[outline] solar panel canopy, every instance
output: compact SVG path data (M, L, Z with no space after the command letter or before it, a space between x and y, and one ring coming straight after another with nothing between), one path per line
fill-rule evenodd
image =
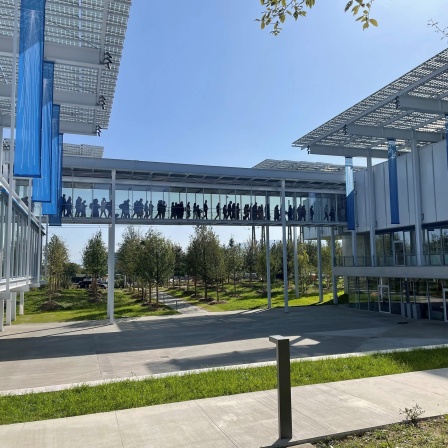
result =
M61 105L60 132L71 134L95 135L108 127L130 10L131 0L47 0L45 14L45 42L44 59L55 62L54 103ZM15 0L0 0L0 127L11 127L11 109L13 62L13 45L15 6Z
M387 158L387 139L395 139L400 152L410 152L413 140L417 147L422 147L445 139L445 116L448 112L448 50L444 50L380 90L366 98L309 133L293 142L293 146L308 150L311 154L334 155L342 156Z

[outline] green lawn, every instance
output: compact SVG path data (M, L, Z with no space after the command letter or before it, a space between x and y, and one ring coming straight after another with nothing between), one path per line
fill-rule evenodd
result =
M190 285L188 292L185 290L186 286L168 288L166 292L174 297L181 298L208 311L229 311L258 309L267 307L267 294L263 290L263 285L259 282L242 282L236 289L236 295L233 284L226 284L223 291L219 293L219 303L216 302L216 290L209 290L208 295L209 301L191 297L194 293L194 285ZM324 299L322 303L319 303L318 291L311 289L308 293L299 295L301 296L296 300L294 290L289 289L288 299L289 306L302 306L329 305L333 304L333 299L332 292L324 292ZM271 306L275 308L284 306L283 286L277 285L273 287L271 295ZM198 295L204 297L204 288L198 286Z
M87 289L70 289L64 290L59 297L53 298L61 307L61 309L49 311L45 311L42 306L48 299L48 294L46 289L36 289L25 293L25 316L19 316L17 312L17 319L13 324L30 323L63 322L86 320L99 320L107 318L107 296L106 291L102 291L102 297L97 301L90 300ZM115 289L115 314L116 318L125 317L158 316L177 314L175 310L162 306L157 309L153 309L143 305L138 299L132 298L130 294L126 291L121 289Z
M410 448L442 448L448 446L448 420L447 416L444 416L436 418L420 421L416 427L407 423L392 425L380 430L370 431L363 434L350 436L340 440L327 440L314 445L319 448L397 448L403 447Z
M276 389L276 366L227 370L214 370L209 372L135 381L126 380L121 382L105 384L93 387L81 386L63 391L0 397L0 424L7 424L96 413L197 399L272 389ZM291 363L291 384L296 386L329 382L448 367L448 348L370 355L363 357L357 357L295 362Z

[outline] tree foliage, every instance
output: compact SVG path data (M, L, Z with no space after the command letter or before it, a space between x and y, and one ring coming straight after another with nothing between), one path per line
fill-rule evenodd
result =
M156 288L156 302L158 305L159 297L159 287L173 274L176 260L174 248L172 243L161 235L161 233L150 228L145 236L140 242L140 246L136 256L137 264L136 273L143 283L142 287L142 291L144 284L148 284L150 292L150 301L151 299L151 289L154 284Z
M48 278L47 280L50 293L50 299L52 294L61 287L62 276L65 274L65 270L69 261L68 249L64 241L56 235L53 234L46 248L45 253L47 269Z
M117 252L117 271L118 271L127 277L127 280L132 286L137 278L138 259L138 255L141 249L141 244L142 236L138 230L131 226L130 226L125 229L122 237L122 241Z
M254 273L257 265L259 246L255 240L250 238L243 244L244 264L244 268L249 274L250 283L252 281L252 277L251 273Z
M107 249L102 239L102 234L100 230L89 239L82 252L82 259L84 267L88 275L92 276L92 287L95 297L98 297L97 282L97 278L107 275L108 265L108 256ZM109 279L109 281L114 281L114 279Z
M289 15L296 20L300 17L305 17L310 9L315 6L316 0L260 0L261 5L265 8L262 12L261 18L255 20L259 21L262 29L266 27L272 27L271 33L276 36L282 31L281 26ZM374 0L349 0L345 6L345 12L350 11L362 25L363 29L367 28L371 25L378 26L377 21L370 16L370 11Z
M208 289L210 284L218 285L224 275L224 255L218 237L209 226L196 226L194 233L191 237L189 246L187 250L187 267L190 275L193 275L195 280L195 293L197 293L197 277L204 283L204 294L207 299Z
M234 287L234 292L236 295L236 283L238 278L242 271L244 259L242 250L241 245L236 243L233 237L231 237L228 244L224 249L225 267L225 272L229 283L231 277Z

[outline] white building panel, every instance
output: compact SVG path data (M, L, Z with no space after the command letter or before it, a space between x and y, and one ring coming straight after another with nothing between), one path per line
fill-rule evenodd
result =
M376 219L377 229L383 229L387 227L388 221L388 214L389 200L386 188L386 176L385 169L386 163L382 163L374 166L375 188L376 214ZM387 186L388 184L388 178L387 180Z
M434 182L433 145L419 151L420 161L421 184L422 194L422 211L424 215L424 223L428 223L435 222L437 219L435 207L436 206ZM443 165L446 169L446 164Z
M401 156L406 160L407 176L407 185L408 197L409 217L409 221L410 225L415 225L415 206L414 183L413 168L412 157L410 154L405 156Z
M410 225L409 195L408 194L408 182L407 163L406 156L402 156L397 158L397 171L398 183L399 205L400 226L406 226Z
M355 199L356 203L355 207L356 213L356 221L357 231L363 232L368 230L368 203L367 180L367 174L366 170L361 170L355 173L355 186L356 194Z
M433 145L434 175L435 205L436 218L439 222L448 220L448 190L447 186L448 182L448 167L446 142L442 142L439 144ZM426 214L425 219L426 221Z

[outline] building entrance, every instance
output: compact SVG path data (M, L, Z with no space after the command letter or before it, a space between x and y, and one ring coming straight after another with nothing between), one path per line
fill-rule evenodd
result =
M447 322L448 322L447 302L448 294L448 288L443 288L443 303L444 317L444 321Z
M404 266L405 264L405 258L404 245L403 241L394 241L393 247L394 249L394 265L397 266Z
M387 285L379 285L378 290L378 308L380 312L389 313L391 312L390 297L390 293L389 286Z

